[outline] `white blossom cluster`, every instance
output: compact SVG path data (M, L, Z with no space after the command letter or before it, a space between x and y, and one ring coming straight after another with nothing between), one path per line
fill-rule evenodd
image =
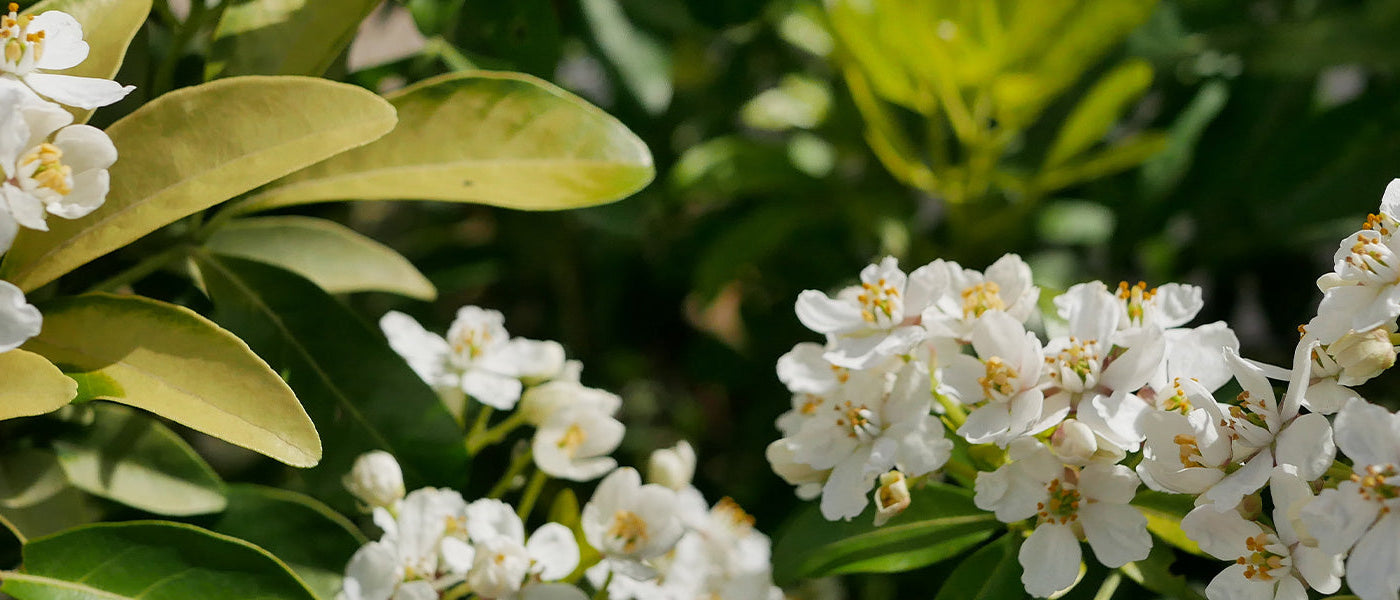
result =
M1201 289L1187 285L1077 284L1053 299L1054 315L1041 315L1030 269L1017 255L1006 255L981 273L941 259L905 274L890 257L862 270L859 284L830 295L809 289L798 298L795 311L802 324L826 337L825 344L801 343L777 362L778 376L792 393L792 408L776 421L782 436L766 450L773 469L805 499L818 498L826 519L851 519L863 513L873 492L877 527L918 499L909 492L950 460L954 435L984 458L975 477L974 504L1029 535L1020 548L1023 584L1030 594L1046 598L1076 583L1086 541L1097 560L1111 569L1146 558L1153 542L1144 514L1130 503L1143 485L1155 491L1195 496L1195 508L1182 522L1183 531L1207 553L1232 563L1206 589L1210 599L1306 599L1309 588L1328 595L1346 585L1364 600L1396 600L1400 581L1400 473L1400 417L1362 399L1354 388L1395 364L1394 334L1400 311L1400 179L1387 188L1380 210L1338 248L1333 271L1317 280L1324 295L1317 317L1307 324L1288 370L1243 359L1234 333L1223 322L1187 327L1203 306ZM1214 395L1233 379L1240 392L1222 402Z
M425 488L405 494L402 474L394 458L381 450L362 455L345 479L346 488L370 510L384 537L361 548L349 562L339 600L436 600L442 598L557 600L587 598L577 584L584 582L618 600L687 600L699 598L781 599L783 593L771 583L770 540L754 528L752 518L727 497L711 507L692 483L697 455L685 441L650 455L647 484L635 469L620 466L610 455L620 444L625 428L615 417L622 404L617 395L580 384L581 364L567 359L561 344L509 336L500 312L469 306L460 309L445 338L428 331L407 315L391 312L382 317L381 326L391 345L460 418L474 411L479 422L465 435L470 450L475 436L500 438L520 426L534 427L528 454L538 476L580 482L602 478L572 528L548 522L526 538L524 527L534 500L521 501L519 511L496 498L465 502L457 491ZM507 413L495 426L486 425L495 411ZM507 472L502 481L508 483L520 474Z
M73 114L64 108L93 109L116 102L135 88L104 79L79 77L55 73L81 64L90 52L79 23L67 13L51 10L35 16L18 14L18 5L10 2L7 13L0 16L0 254L9 250L21 227L46 232L48 214L71 220L87 215L103 204L109 188L108 169L118 157L114 146L104 131L84 124L74 124ZM38 310L27 302L22 291L11 283L0 280L0 352L12 350L40 332L42 318Z

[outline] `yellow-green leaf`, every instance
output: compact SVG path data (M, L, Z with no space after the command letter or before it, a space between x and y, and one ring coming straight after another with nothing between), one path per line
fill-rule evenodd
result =
M436 297L436 289L408 260L390 248L335 222L310 217L280 216L242 219L232 221L212 235L205 245L215 253L244 258L278 266L298 274L332 294L365 291L384 291L430 301Z
M23 230L0 267L0 275L28 292L83 264L127 244L171 222L214 205L305 166L373 140L392 129L395 119L393 108L376 95L355 86L302 77L249 77L226 79L171 92L147 104L108 128L120 158L110 170L111 188L104 206L80 220L49 219L50 232Z
M238 338L191 310L141 297L94 294L60 299L44 305L44 330L24 346L73 372L99 372L115 384L97 397L144 409L208 434L261 453L291 465L303 467L315 465L321 457L321 444L314 426L288 385Z
M399 113L398 127L377 142L340 155L286 177L236 208L241 213L299 204L339 200L419 199L487 204L525 210L567 209L616 201L642 188L655 175L652 158L645 144L616 119L579 98L544 81L520 73L472 72L447 75L422 82L388 97Z
M147 18L152 6L152 0L45 0L26 9L24 13L37 15L50 10L58 10L72 15L82 26L84 37L90 48L89 56L81 63L69 69L56 72L65 75L109 79L115 76L123 63L128 46ZM92 111L88 110L70 109L75 114L76 122L86 122Z
M77 395L78 384L43 357L20 349L0 354L0 381L5 382L0 387L0 419L6 419L43 414L56 410L72 401Z
M1129 105L1147 91L1152 82L1153 70L1147 60L1131 59L1124 62L1098 80L1072 111L1061 128L1045 159L1047 168L1058 166L1091 146L1103 138Z
M1189 553L1205 556L1197 543L1189 538L1181 528L1180 521L1193 507L1193 502L1190 496L1152 491L1144 489L1137 494L1132 503L1148 519L1148 529L1163 540L1176 547Z
M382 2L378 0L239 0L228 2L214 32L205 71L206 79L243 75L295 75L320 76L353 39L360 21Z
M1083 182L1100 178L1137 166L1166 148L1168 139L1164 134L1154 131L1146 131L1129 138L1113 146L1108 147L1061 166L1042 172L1037 178L1035 182L1042 192L1050 192Z

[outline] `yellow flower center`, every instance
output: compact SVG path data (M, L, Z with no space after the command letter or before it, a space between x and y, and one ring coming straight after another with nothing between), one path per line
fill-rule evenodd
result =
M33 61L38 61L43 55L45 36L45 31L29 32L27 29L34 17L29 15L18 15L18 4L13 2L8 4L9 14L0 18L0 40L4 40L3 44L5 60L10 63L17 63L24 57L26 52L32 52Z
M586 440L588 436L584 429L577 424L571 424L557 443L557 447L565 451L571 458L575 455L579 448Z
M1117 297L1126 303L1128 318L1135 323L1141 323L1144 313L1144 302L1152 299L1156 292L1156 288L1148 289L1145 282L1139 281L1136 285L1130 286L1125 280L1118 284Z
M73 191L69 182L71 178L71 167L62 163L63 151L55 145L48 143L44 143L19 160L19 166L27 166L37 161L38 165L30 176L41 187L47 188L61 195L67 195Z
M482 352L484 347L491 341L492 336L489 330L479 330L472 328L462 328L450 343L455 353L473 359L477 358Z
M985 361L985 375L978 379L986 398L1005 398L1015 393L1014 381L1017 377L1017 372L1008 365L999 357L992 356Z
M1203 458L1195 436L1187 434L1179 434L1173 437L1173 442L1179 447L1179 460L1183 467L1188 467L1203 468L1206 466L1200 462Z
M1367 465L1364 475L1355 473L1351 476L1351 480L1356 482L1360 485L1359 492L1363 498L1369 501L1382 502L1400 497L1400 486L1395 481L1397 471L1394 465L1379 466L1375 465ZM1382 505L1382 513L1389 513L1389 507Z
M1066 484L1056 477L1047 486L1048 497L1046 501L1037 504L1037 514L1040 523L1067 524L1078 520L1077 512L1081 502L1081 493L1071 484Z
M879 427L873 423L874 413L865 404L857 405L847 401L835 407L838 416L835 422L837 426L848 430L847 435L852 438L867 441L877 436L880 432Z
M615 512L612 525L608 531L609 535L623 542L623 550L626 554L635 552L641 544L645 543L648 538L648 532L647 523L639 516L631 511L619 510Z
M755 519L747 513L730 497L724 497L717 503L713 509L714 513L722 517L727 522L736 528L743 529L751 528L755 524Z
M977 284L962 290L961 295L963 302L963 313L966 318L978 317L988 310L1003 310L1007 307L999 294L999 285L991 281Z
M856 297L862 308L862 317L866 322L874 324L881 319L890 320L895 318L896 308L896 302L900 295L899 290L888 284L886 280L882 278L873 284L867 282L862 284L863 291Z
M1246 539L1246 546L1252 553L1247 556L1237 558L1236 563L1245 566L1244 576L1248 579L1262 581L1270 581L1276 577L1269 572L1291 565L1286 556L1277 554L1267 549L1270 544L1278 542L1271 534L1261 533L1256 536Z

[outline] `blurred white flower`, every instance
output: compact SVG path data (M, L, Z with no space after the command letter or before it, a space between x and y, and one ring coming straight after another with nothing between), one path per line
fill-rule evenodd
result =
M642 484L640 476L634 469L624 467L615 470L602 480L581 512L582 525L587 541L604 556L610 570L638 579L650 579L656 572L642 561L661 556L673 548L685 530L679 517L676 491L656 484Z
M648 459L647 482L660 484L677 491L690 487L695 472L697 459L695 452L688 442L681 440L673 447L654 450Z
M48 11L36 16L18 14L18 5L10 2L8 15L0 16L0 41L3 45L3 53L0 57L0 73L5 77L22 82L39 95L65 105L83 109L93 109L111 104L125 97L135 86L121 86L112 80L64 75L48 72L66 70L83 62L89 54L89 46L83 39L82 27L71 15L57 11Z
M528 423L539 426L544 423L557 412L576 408L589 410L609 416L615 415L621 406L621 398L615 394L604 390L585 387L576 381L566 380L557 380L531 387L524 393L521 400L520 411Z
M361 454L354 463L351 472L343 478L343 484L355 497L370 508L377 507L390 508L405 497L405 490L401 468L392 455L383 451L378 450Z
M621 442L625 429L623 424L605 413L588 407L575 406L554 413L540 424L533 437L531 445L535 464L548 476L576 481L588 481L600 477L617 467L617 462L609 456Z
M42 316L39 310L27 302L22 290L7 281L0 280L0 352L7 352L21 346L24 342L40 333L42 325Z
M908 352L925 337L926 332L917 322L921 312L930 301L932 271L926 268L919 269L907 276L898 268L896 259L887 256L880 263L867 266L860 274L861 284L841 291L835 299L813 289L802 292L795 305L797 317L809 329L828 336L828 349L823 356L833 364L852 369L866 369L887 358Z
M1400 312L1400 264L1400 239L1395 235L1400 225L1400 178L1389 183L1384 193L1378 214L1369 215L1361 230L1342 240L1335 254L1333 271L1320 277L1316 284L1324 293L1317 315L1306 327L1307 333L1314 336L1324 344L1330 344L1352 331L1364 332L1393 323Z
M390 344L429 385L443 394L464 393L485 405L504 410L512 409L519 400L523 386L521 381L522 357L532 356L533 351L524 351L520 345L513 345L503 325L504 318L500 312L466 305L459 309L445 339L426 330L410 316L394 311L387 312L381 319L380 325Z

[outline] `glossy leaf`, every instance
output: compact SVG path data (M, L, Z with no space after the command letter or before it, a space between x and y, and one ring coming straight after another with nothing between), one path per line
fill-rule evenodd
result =
M183 439L159 422L125 407L101 404L93 406L96 414L92 423L76 433L63 435L52 443L59 462L70 483L84 491L153 513L178 516L217 512L226 506L223 482L213 470Z
M82 25L84 40L89 46L89 55L85 60L72 68L56 72L65 75L111 79L117 74L124 61L128 46L145 22L152 7L152 0L45 0L27 8L25 14L37 15L50 10L59 10L69 14ZM69 108L78 123L86 122L93 111Z
M361 21L380 4L380 0L339 0L332 2L313 0L242 0L228 3L215 29L205 69L205 79L245 75L292 75L321 76L352 40Z
M338 507L351 502L340 481L358 455L373 448L387 450L401 462L409 489L427 484L458 485L466 476L467 458L460 428L431 388L390 348L382 335L337 300L307 280L275 267L236 258L199 254L196 262L215 306L214 318L249 342L263 356L267 357L298 393L322 434L328 453L319 467L304 473L317 497Z
M289 386L240 339L189 309L141 297L94 294L59 299L44 305L45 318L42 333L25 344L26 349L40 354L72 372L102 374L114 386L95 397L148 410L192 428L295 466L314 466L321 456L321 445L314 426Z
M395 121L392 107L373 94L358 87L317 79L292 77L249 77L223 80L173 91L147 104L107 129L120 157L110 170L111 189L103 207L78 220L49 219L50 231L22 230L0 268L0 276L29 291L178 219L207 208L309 164L378 138L391 129Z
M1124 62L1099 79L1075 107L1066 119L1047 155L1046 166L1053 167L1061 164L1090 147L1103 138L1133 101L1142 96L1151 85L1153 74L1152 66L1142 59L1133 59Z
M316 600L311 591L274 556L251 544L185 524L154 521L94 524L28 542L23 549L23 571L7 575L0 590L20 600L122 600L126 599L159 600L247 600L255 598L276 598L280 600Z
M975 507L969 490L942 484L932 484L923 489L914 491L911 506L880 528L873 527L873 509L869 507L853 521L825 521L816 505L809 506L787 524L775 543L773 551L775 581L782 585L804 578L847 573L882 573L907 571L954 557L975 546L1003 527L992 514Z
M42 356L20 349L0 353L0 380L6 383L0 387L0 419L6 419L43 414L56 410L67 404L77 396L78 388L77 382L64 375L62 371Z
M266 550L286 563L323 600L334 598L341 586L345 566L356 550L368 541L345 517L312 498L286 490L247 484L236 484L228 487L228 507L209 528L214 531L250 542Z
M1147 517L1149 530L1163 540L1184 551L1201 556L1207 556L1194 541L1190 540L1180 526L1181 519L1194 508L1193 498L1189 495L1171 494L1144 489L1134 497L1132 504Z
M328 292L341 293L368 291L384 291L429 301L436 297L436 289L407 259L388 247L333 221L307 217L285 216L240 219L232 221L214 233L205 244L214 253L257 261L284 268L310 280Z
M575 96L544 81L523 74L496 72L472 72L447 75L418 83L388 97L400 115L398 127L378 141L285 177L237 208L240 213L306 203L342 200L417 199L487 204L525 210L548 210L574 208L616 201L642 188L655 175L651 156L645 145L616 119Z
M963 560L942 583L934 600L1008 600L1026 598L1026 593L1021 580L1022 568L1017 557L1022 540L1019 534L1011 533L983 547Z

